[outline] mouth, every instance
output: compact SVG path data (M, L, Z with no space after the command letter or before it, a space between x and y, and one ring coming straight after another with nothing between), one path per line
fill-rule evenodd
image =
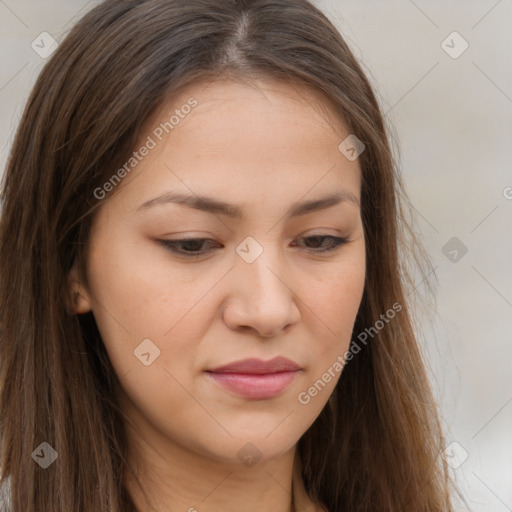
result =
M287 371L275 373L259 374L235 373L207 372L211 379L218 383L225 388L239 395L253 399L267 399L275 397L281 393L288 387L300 370L295 371Z
M289 386L302 369L298 364L288 359L282 357L278 357L268 361L264 361L256 359L246 359L225 365L206 372L209 378L224 388L236 394L255 400L269 399L279 395Z

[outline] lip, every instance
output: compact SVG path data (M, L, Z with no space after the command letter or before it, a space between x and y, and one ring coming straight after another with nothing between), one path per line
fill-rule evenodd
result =
M213 380L225 388L235 393L251 399L267 399L272 398L280 394L288 387L299 372L301 368L298 364L284 357L277 357L268 361L256 359L247 359L238 361L207 371L207 375Z
M301 369L300 365L289 359L279 356L267 361L259 360L261 359L252 358L240 360L208 371L215 373L238 373L258 375L291 371L296 371Z

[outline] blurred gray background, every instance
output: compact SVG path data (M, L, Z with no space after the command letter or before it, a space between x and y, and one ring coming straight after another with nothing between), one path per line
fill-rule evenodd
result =
M316 4L330 17L361 61L376 90L389 127L400 143L400 163L416 222L416 229L429 253L437 276L436 302L425 308L419 329L434 388L441 407L448 444L445 455L469 506L474 512L512 512L512 200L512 0L429 1L423 0L316 0ZM51 40L61 41L75 20L99 2L80 0L0 0L0 169L3 174L14 131L31 88L51 48ZM421 297L426 284L419 282L413 294ZM468 510L461 504L456 511Z

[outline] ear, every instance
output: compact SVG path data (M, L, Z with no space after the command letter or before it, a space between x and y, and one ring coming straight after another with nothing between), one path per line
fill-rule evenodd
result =
M79 274L76 262L75 262L68 275L68 293L66 299L66 306L67 312L71 315L88 313L92 308L92 302L88 293L80 281Z

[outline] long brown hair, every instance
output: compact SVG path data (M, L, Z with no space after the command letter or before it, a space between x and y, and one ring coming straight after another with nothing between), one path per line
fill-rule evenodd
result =
M359 158L362 174L362 212L367 254L367 278L353 337L371 327L396 303L402 307L398 314L368 340L347 364L326 407L299 442L305 485L310 497L325 504L330 512L451 511L449 473L440 453L444 445L439 420L415 336L406 297L408 282L406 243L412 240L403 215L402 184L393 159L384 122L372 89L355 57L331 22L307 0L108 0L95 7L72 30L52 56L38 78L21 120L4 175L0 232L0 375L1 483L10 489L11 512L123 512L136 510L123 486L126 446L122 413L114 401L121 386L105 352L93 315L68 315L68 274L75 260L82 268L93 214L102 203L94 194L129 157L147 119L173 93L196 80L230 76L236 79L275 78L316 89L366 148ZM45 469L34 463L32 452L45 441L58 453L58 461Z

